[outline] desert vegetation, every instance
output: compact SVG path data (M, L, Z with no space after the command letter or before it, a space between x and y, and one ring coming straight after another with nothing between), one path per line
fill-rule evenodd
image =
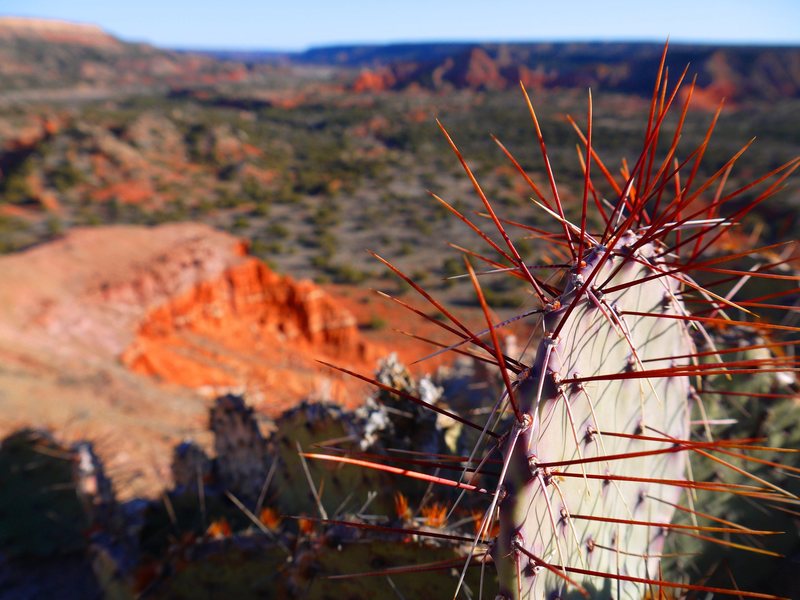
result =
M344 85L333 86L318 73L297 66L295 71L266 71L246 82L199 89L181 88L165 95L151 92L97 103L27 105L4 112L1 142L11 150L4 155L2 191L6 209L4 246L11 251L44 241L71 227L112 223L153 224L170 221L199 220L252 240L259 254L281 271L326 282L379 284L380 274L363 249L376 247L396 257L401 266L413 264L434 276L426 285L441 285L443 243L433 247L425 241L432 237L457 242L462 231L441 206L429 201L427 192L438 190L457 207L470 206L469 188L448 156L433 120L437 117L458 133L459 143L489 193L509 220L531 219L525 188L488 134L495 134L534 176L545 175L531 148L531 131L514 89L398 92L366 91L356 95ZM749 169L761 173L775 166L774 156L792 156L800 145L795 117L798 99L791 96L767 101L751 95L730 99L718 122L699 175L711 176L746 134L758 132L759 142L748 150ZM595 130L598 148L612 165L637 152L636 124L646 119L648 106L644 96L605 90L598 98ZM574 135L566 115L581 112L582 93L545 89L537 92L546 139L569 140ZM565 143L551 149L550 164L564 177L561 192L571 207L580 193L580 169L573 146ZM797 183L788 182L790 189L780 206L760 207L755 215L773 236L795 226ZM698 103L687 115L681 133L687 144L699 144L705 134L707 119L717 106ZM468 286L457 280L447 293L452 300L475 304ZM522 296L506 292L498 292L509 305ZM663 125L665 134L677 125L670 116ZM287 89L278 94L274 88L288 79ZM276 222L285 234L273 235ZM731 185L742 176L733 171Z

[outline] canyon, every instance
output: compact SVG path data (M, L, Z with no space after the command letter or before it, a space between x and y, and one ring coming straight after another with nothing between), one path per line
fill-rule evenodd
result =
M364 338L355 315L319 286L278 274L247 252L246 242L201 224L185 223L153 227L120 226L72 229L62 238L1 259L0 304L0 398L0 436L22 426L47 427L70 439L94 439L123 496L154 493L167 476L172 446L187 436L204 442L208 401L226 392L244 393L264 418L276 415L305 398L334 401L350 407L362 403L368 392L365 384L320 365L318 359L369 374L388 348Z
M413 321L399 304L375 301L370 286L403 296L410 286L388 276L365 251L368 247L389 258L442 301L477 316L477 328L486 326L458 255L445 240L470 248L469 231L426 195L431 189L469 216L481 207L435 124L434 116L446 123L494 203L513 221L537 227L526 184L487 137L488 127L519 155L534 181L547 181L532 145L531 124L517 88L520 79L543 100L541 118L565 203L574 210L580 192L571 130L564 115L585 115L585 87L596 93L595 139L612 158L631 156L643 133L630 125L647 118L646 100L662 47L658 44L421 44L310 49L296 54L180 52L122 40L89 25L0 17L0 252L0 404L0 435L28 426L50 429L66 440L93 439L123 498L159 494L168 478L172 447L186 437L208 446L207 417L210 399L227 392L244 393L268 430L270 418L304 399L328 399L353 408L370 393L369 385L320 365L319 359L369 375L390 351L409 363L431 352L426 344L392 331L393 326L424 338L436 338L438 312ZM743 127L761 138L748 154L754 171L772 170L774 156L796 156L800 52L795 48L716 48L676 45L670 54L671 74L691 61L700 74L682 138L688 146L704 139L709 113L723 96L734 110L720 118L711 164L720 164L740 148ZM796 181L788 181L783 202L758 211L768 241L796 228L800 197ZM531 306L531 297L517 281L489 276L481 280L492 303L510 312ZM524 231L513 231L521 253L538 263L548 250ZM414 369L431 372L445 360L440 357ZM727 185L742 185L736 168Z

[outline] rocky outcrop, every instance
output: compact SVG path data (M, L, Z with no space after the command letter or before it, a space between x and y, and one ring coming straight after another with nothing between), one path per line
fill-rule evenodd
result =
M51 349L64 356L91 354L98 358L116 357L130 344L140 323L149 312L200 283L221 275L236 262L243 261L246 250L244 244L235 238L206 226L191 224L173 224L153 228L130 226L73 229L60 239L25 252L4 257L0 261L6 276L0 293L5 301L0 314L0 327L17 327L25 332L28 340L37 342L42 336L51 341Z
M345 403L354 403L346 396L347 380L330 381L313 360L319 358L370 369L379 353L361 338L355 318L325 292L309 281L294 281L289 277L276 274L255 258L243 256L217 276L198 282L187 290L148 312L138 327L134 341L121 355L122 362L136 372L178 384L218 392L221 388L246 389L262 407L270 412L288 406L299 398L316 394L329 395Z
M652 91L652 75L659 62L662 48L661 44L623 43L530 43L484 44L459 43L455 44L417 44L313 49L301 56L301 60L326 64L339 64L362 70L350 86L353 91L405 90L420 87L435 90L459 89L486 90L512 89L522 81L528 88L597 89L646 96ZM718 99L725 97L729 101L743 102L748 100L796 97L800 94L800 51L792 47L727 47L717 50L713 46L672 45L668 59L669 68L678 72L689 62L698 73L697 95L698 107L715 106Z
M147 227L122 226L73 229L58 240L19 253L0 257L0 412L7 417L0 425L0 436L22 426L56 429L68 440L86 438L98 440L97 450L112 472L123 479L118 488L122 498L155 492L170 474L171 448L186 435L204 444L208 396L226 392L247 392L261 414L274 415L308 397L335 399L349 406L364 401L367 385L323 367L314 359L321 359L369 374L382 351L362 338L351 312L314 284L277 274L248 254L245 242L204 225L188 223Z
M371 371L380 353L362 338L353 315L311 281L298 281L276 273L247 253L247 245L234 237L199 224L175 224L156 227L114 227L71 230L65 238L22 254L4 258L9 285L26 299L6 305L16 325L22 326L28 339L48 343L63 357L119 361L133 372L213 394L231 390L248 391L266 412L279 412L302 397L321 395L347 403L355 381L328 376L315 360L319 358Z
M507 86L507 82L501 74L498 63L489 56L486 51L480 48L474 48L470 52L463 65L463 71L456 80L461 86L473 89L502 89Z
M389 90L393 88L397 82L397 78L390 68L383 68L378 70L367 69L363 69L353 83L352 86L353 91L357 93L370 92L379 92Z

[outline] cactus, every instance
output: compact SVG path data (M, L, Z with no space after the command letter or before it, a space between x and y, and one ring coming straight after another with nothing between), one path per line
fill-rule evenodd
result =
M776 449L757 453L759 459L783 464L796 470L800 466L796 457L784 450L800 448L800 432L797 427L798 415L794 377L788 372L776 372L765 371L729 378L719 375L706 377L704 398L707 418L724 429L716 434L723 439L760 438L762 445ZM671 557L664 566L665 572L692 573L697 576L712 573L709 585L726 585L728 569L736 575L737 584L744 589L753 589L794 598L800 593L796 577L791 573L792 563L800 550L800 538L796 535L774 536L761 552L742 552L735 548L718 546L705 540L684 536L673 536L666 545L666 551ZM754 509L752 499L732 494L716 494L698 501L698 509L755 530L796 531L796 518L791 511ZM754 463L734 458L730 459L743 473L731 475L724 467L706 457L693 457L692 464L694 476L700 480L724 479L740 484L752 483L745 473L759 477L796 495L800 494L800 481L788 470L777 470L764 463ZM742 350L725 355L728 361L764 361L770 354L763 346L767 340L763 337L740 327L714 335L716 346ZM682 512L676 515L676 523L691 524L691 514ZM790 558L782 559L774 554L780 554Z
M365 600L381 596L412 598L441 598L459 577L451 571L444 576L437 570L426 573L405 573L401 570L387 569L382 577L346 577L356 569L369 565L376 567L395 561L423 561L429 564L456 564L460 559L456 550L445 546L417 541L401 541L398 537L382 539L359 539L352 536L340 537L334 532L302 545L293 556L288 556L282 548L261 534L242 534L220 540L199 542L173 552L165 565L164 572L147 590L146 598L188 599L206 596L211 589L227 597L246 598L330 599L335 588L336 596ZM479 576L476 572L469 577L468 585L477 588ZM329 577L345 577L334 584Z
M435 454L454 450L461 431L460 423L428 410L421 406L409 406L395 395L384 390L378 390L355 413L360 420L359 427L363 431L359 445L363 450L402 449ZM427 404L441 403L443 389L435 384L429 376L423 376L417 381L403 364L398 359L395 353L381 361L376 376L377 381L392 389L419 396Z
M0 544L6 557L46 557L72 554L84 551L87 546L87 533L95 517L105 517L113 498L111 491L89 447L79 452L58 443L48 433L34 430L23 430L6 437L0 446Z
M269 464L267 444L260 431L251 407L247 407L242 396L226 395L217 399L210 412L210 428L214 434L215 460L216 477L220 486L246 502L255 503L261 494Z
M199 488L207 483L211 475L212 463L202 448L192 441L185 441L174 448L171 469L176 490L184 490L188 493L197 493Z
M4 595L11 597L44 597L54 595L67 598L99 595L105 584L93 570L92 556L97 545L108 542L116 546L122 542L119 510L110 481L106 476L102 464L89 442L79 442L71 446L56 441L52 435L44 431L23 429L6 437L0 444L0 547L1 551L0 570Z
M340 548L329 545L318 548L314 556L318 575L313 584L308 587L306 592L297 596L304 598L329 598L333 592L340 593L347 598L401 597L406 598L441 598L446 596L458 579L458 572L453 568L460 563L461 555L457 548L418 541L402 541L398 539L362 539L343 544ZM360 577L351 575L356 571L368 568L376 569L393 564L409 564L424 563L430 565L452 565L449 569L438 569L428 572L408 572L403 569L386 568L382 577ZM473 570L467 584L472 589L479 589L479 571ZM326 577L349 576L340 581L326 579Z
M687 463L685 453L647 455L652 443L615 434L647 435L680 440L689 439L688 377L653 378L611 377L673 367L670 357L693 352L692 341L682 322L659 315L680 315L683 308L676 296L677 284L660 279L646 280L661 267L655 247L647 243L635 252L639 260L631 260L626 250L601 264L594 279L611 288L624 282L642 280L643 284L603 294L601 290L580 296L580 290L604 258L606 249L595 247L584 256L585 265L575 269L565 290L545 313L542 325L545 333L532 369L513 388L514 403L523 417L515 423L502 452L508 467L500 504L500 533L491 552L501 581L501 593L507 597L544 598L563 595L568 583L588 591L593 597L640 598L643 592L642 582L598 583L594 576L542 569L545 560L560 565L573 565L584 571L621 573L641 579L655 579L665 534L657 527L619 527L624 520L669 524L681 489L622 479L645 475L654 479L682 480ZM639 239L633 235L620 239L620 247L632 248Z
M392 506L392 492L390 482L386 476L346 466L341 467L304 461L297 451L312 451L315 444L357 447L357 442L363 435L355 424L355 418L334 405L322 404L310 404L304 402L280 416L275 422L275 430L269 441L272 455L277 460L276 471L267 497L268 503L275 506L288 515L311 515L320 516L320 506L326 515L332 516L337 512L355 512L367 505L371 513L388 514Z
M280 548L263 536L237 536L231 538L197 543L185 548L177 548L167 559L163 574L147 588L146 597L171 599L207 597L212 589L226 597L247 598L279 598L280 581L286 576L282 569L286 561L286 555Z
M266 506L261 512L261 527L242 519L241 506L231 506L223 483L197 476L202 473L221 475L219 456L209 459L199 447L187 441L175 448L173 466L176 488L167 495L173 520L170 524L165 506L150 504L143 533L145 556L158 571L143 591L150 598L191 598L207 589L224 590L225 594L239 597L294 598L328 598L331 592L329 577L344 577L335 589L349 598L372 598L382 594L399 593L405 597L440 596L458 579L457 565L463 552L447 541L415 539L402 526L440 531L446 539L445 506L434 501L422 508L422 517L415 519L406 503L398 521L389 516L395 507L394 490L387 475L346 466L304 462L297 449L309 450L318 444L360 449L359 440L365 439L365 423L373 422L328 404L302 403L276 419L273 433L265 440L242 397L220 397L211 409L215 435L225 437L214 446L227 452L234 445L237 459L252 466L266 447L270 469L247 471L247 476L227 477L225 481L235 481L240 491L259 483L263 489L257 507ZM366 563L375 567L414 560L428 562L435 570L422 575L389 568L381 577L346 577ZM394 358L382 363L377 375L385 382L404 382L408 390L426 389L426 384L419 385ZM367 513L365 527L376 522L387 524L382 535L366 537L336 521L339 512L356 519L361 512ZM401 418L399 428L392 422L399 416L390 410L385 414L387 427L377 437L389 444L407 444L399 430L410 430ZM436 430L434 417L425 438L443 444L443 435ZM280 519L280 514L314 514L321 511L323 518ZM206 521L214 520L205 530L197 528L203 497ZM466 580L467 586L478 586L479 572L474 570Z
M745 271L734 266L762 250L740 249L726 255L712 252L725 231L773 194L800 165L798 157L732 191L726 189L727 178L746 146L704 182L697 176L716 118L700 146L681 159L680 133L695 85L689 85L672 139L662 140L665 122L683 86L684 73L670 89L665 72L666 46L655 84L643 150L632 167L624 163L618 180L593 148L591 93L585 132L571 119L581 141L582 201L571 207L562 202L533 104L522 88L544 161L549 190L544 193L504 146L497 142L530 187L536 208L553 220L554 232L518 223L511 224L555 251L553 259L532 266L521 257L506 227L443 125L438 124L471 182L502 244L442 198L433 196L490 246L491 257L465 250L465 265L488 324L484 331L474 331L388 260L377 257L451 322L441 327L457 336L450 350L471 344L471 352L496 364L506 388L486 422L475 422L422 399L406 386L372 380L410 406L424 406L481 432L479 445L460 461L465 467L460 476L444 477L441 460L417 461L419 471L396 469L394 460L368 461L340 456L313 456L322 460L361 465L463 490L485 498L485 510L466 561L495 564L501 599L640 598L698 592L756 598L778 597L729 585L687 582L686 573L665 576L660 559L668 536L688 536L727 548L759 553L764 542L751 539L775 533L702 512L710 496L764 504L766 512L799 503L797 492L770 481L778 471L780 482L798 469L775 459L757 458L764 452L779 453L747 437L727 438L705 406L725 381L738 383L754 375L756 387L767 373L782 373L789 380L797 369L790 342L779 337L800 331L791 325L759 321L752 311L761 308L784 312L766 291L748 297L739 292L749 280L798 282L783 260L760 262ZM504 273L528 282L534 307L511 320L527 319L540 341L532 365L504 354L497 332L510 321L497 321L489 310L470 258L488 264L490 274ZM759 334L758 342L727 344L724 338L742 330ZM693 464L711 460L714 472L693 473ZM753 386L728 392L734 397L752 395ZM692 515L687 522L672 520L676 513ZM594 182L591 171L601 171L604 182ZM615 201L605 201L603 185Z
M209 412L209 425L214 437L215 457L209 458L203 449L193 442L185 441L174 448L172 462L173 488L166 491L160 500L147 503L141 514L142 523L137 534L142 553L150 559L159 559L176 539L201 537L213 523L225 521L237 531L252 525L247 515L231 501L230 496L253 510L261 497L270 464L268 444L261 432L252 408L248 407L241 396L227 395L216 399Z

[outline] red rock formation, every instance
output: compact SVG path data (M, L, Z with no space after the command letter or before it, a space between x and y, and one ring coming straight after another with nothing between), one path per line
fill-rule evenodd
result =
M286 276L277 275L255 258L242 257L242 261L230 267L217 277L197 283L190 289L149 312L139 326L136 338L122 355L122 362L136 372L194 388L215 387L246 388L254 399L263 398L262 408L272 412L285 408L305 396L325 392L348 404L357 404L362 398L348 398L346 393L353 382L325 377L314 359L323 359L370 370L380 353L361 338L355 318L340 306L325 292L309 281L297 282Z
M730 109L737 104L731 99L735 94L736 90L729 85L721 84L711 84L705 87L699 87L694 90L691 97L691 108L696 110L711 111L715 111L721 104L724 100L726 106ZM680 91L681 102L685 102L688 98L688 88Z
M384 350L363 340L354 317L326 292L309 281L295 281L272 271L247 253L246 247L239 239L198 224L174 224L157 227L112 227L71 230L60 240L21 254L2 258L4 281L0 289L0 342L5 335L13 344L23 339L34 347L36 355L44 348L64 359L103 364L118 362L137 373L211 394L233 389L246 391L267 413L275 413L309 395L327 395L348 405L363 401L363 386L354 379L336 374L315 362L318 358L370 373Z
M374 328L365 339L358 326L377 319L396 323L408 318L407 310L393 303L369 303L369 291L332 285L329 292L312 283L277 274L248 254L246 244L230 235L200 224L184 223L153 227L119 226L70 229L61 239L0 258L0 391L0 436L22 426L54 428L73 439L95 439L104 462L125 481L114 481L123 497L159 493L168 474L172 446L187 436L207 441L207 397L225 391L244 391L261 412L273 416L310 395L333 398L349 406L363 401L371 389L368 385L316 363L320 359L364 373L373 373L377 358L396 350L405 363L428 354L430 347L385 328ZM440 331L434 322L420 321L413 330L423 337L436 338ZM430 371L451 358L442 354L418 367ZM479 328L484 316L478 312L460 317L473 328Z
M391 89L397 82L396 77L389 68L382 68L377 70L363 69L352 85L352 90L357 93L368 92L379 92Z
M364 400L369 386L319 365L318 358L367 373L373 372L381 346L364 341L351 311L313 283L277 274L247 254L247 246L235 237L203 225L188 223L153 227L116 226L69 230L61 239L18 253L0 257L0 390L1 436L19 426L48 427L73 437L99 440L102 457L117 473L124 473L124 482L116 482L123 497L158 492L169 472L170 448L187 435L201 441L207 439L207 396L229 390L245 391L264 413L275 415L310 394L331 396L350 405Z
M265 187L275 184L280 178L280 173L275 170L261 168L246 162L241 167L240 171L242 179L245 180L250 179Z
M508 83L501 74L497 64L482 48L475 48L470 51L466 66L466 71L463 77L464 82L466 86L472 89L486 89L495 90L504 89Z
M147 44L123 42L94 25L51 20L16 17L0 17L0 75L6 88L59 90L59 94L67 97L80 96L96 86L101 89L124 89L139 90L157 84L178 87L199 85L210 86L220 83L243 81L251 75L247 65L230 61L219 61L209 56L193 55L158 49ZM30 45L35 45L36 52L30 50Z
M704 85L697 85L691 97L691 107L695 109L715 111L724 100L728 108L735 105L735 101L741 91L737 83L739 78L729 63L725 52L719 51L712 54L703 65L707 74L710 78L710 82ZM683 88L681 92L681 98L685 102L688 97L688 88Z
M552 78L553 77L546 74L541 66L535 69L532 69L524 65L519 65L517 68L516 79L522 83L528 90L543 90Z
M592 43L523 43L519 44L456 44L450 48L421 45L416 49L408 47L399 59L391 52L372 51L365 59L339 48L335 57L322 53L321 58L329 64L368 64L371 69L363 72L357 81L358 90L375 91L387 88L403 91L461 89L494 90L515 88L521 80L530 89L595 89L646 96L650 93L649 85L643 85L642 74L650 72L661 53L661 46L620 43L600 44ZM681 70L687 60L698 74L697 105L716 105L716 100L722 97L741 103L751 99L776 99L800 96L800 51L794 48L725 47L719 50L701 46L674 47L669 59L671 69ZM386 74L391 74L391 80L387 81Z
M154 190L149 180L132 179L127 181L121 181L92 191L90 198L96 201L105 201L116 200L123 203L132 204L144 204L154 196Z

